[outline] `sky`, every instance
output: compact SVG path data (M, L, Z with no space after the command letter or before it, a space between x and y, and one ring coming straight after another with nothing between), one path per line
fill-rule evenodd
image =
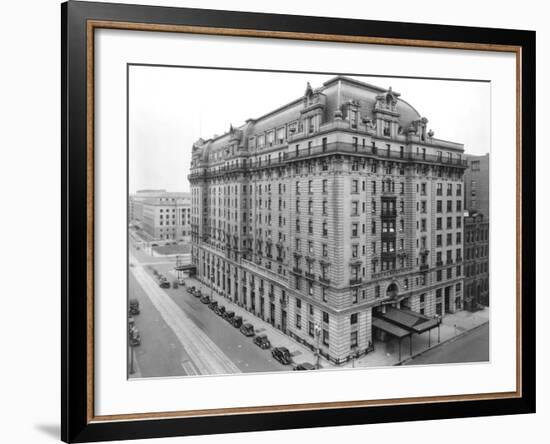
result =
M143 189L165 189L169 191L189 191L188 175L190 167L192 144L201 137L206 139L228 131L230 125L239 126L249 118L255 118L302 96L308 80L315 89L334 75L282 73L168 67L132 66L130 70L129 101L129 179L130 193ZM490 84L486 82L401 78L395 77L352 76L353 78L401 93L401 98L411 104L420 114L428 119L428 128L435 132L435 137L465 144L465 153L479 155L490 152Z

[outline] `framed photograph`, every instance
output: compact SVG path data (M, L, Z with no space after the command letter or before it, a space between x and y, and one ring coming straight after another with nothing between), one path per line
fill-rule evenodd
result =
M69 1L62 5L62 254L62 440L81 442L527 413L535 412L535 32L525 31Z

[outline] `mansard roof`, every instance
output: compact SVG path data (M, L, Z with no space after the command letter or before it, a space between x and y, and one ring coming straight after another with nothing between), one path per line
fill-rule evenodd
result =
M412 122L422 118L419 112L411 105L400 97L400 94L388 89L344 76L336 76L323 83L319 88L314 88L308 83L305 90L305 95L320 94L326 97L323 121L329 121L333 119L335 111L342 108L348 102L352 101L357 104L361 118L372 118L375 105L378 97L382 94L391 94L396 103L396 111L399 115L399 124L404 130L410 126ZM201 149L202 158L207 158L209 153L225 148L230 143L233 131L237 130L241 132L241 143L245 143L249 137L259 135L299 119L304 105L304 95L257 118L250 118L243 125L236 127L230 126L230 131L218 136L205 140L199 139L195 146Z

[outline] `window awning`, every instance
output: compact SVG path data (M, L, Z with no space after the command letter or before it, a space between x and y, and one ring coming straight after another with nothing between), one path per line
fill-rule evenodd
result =
M411 334L410 332L402 328L388 322L380 318L373 318L372 322L372 326L377 328L400 339L407 336Z

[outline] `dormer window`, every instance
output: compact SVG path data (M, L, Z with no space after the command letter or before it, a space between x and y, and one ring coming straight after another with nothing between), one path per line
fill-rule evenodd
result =
M267 142L268 146L272 146L274 141L275 132L273 131L269 131L271 132L267 133Z
M384 120L383 125L383 132L384 136L390 136L390 121Z
M357 128L357 111L355 110L351 110L350 113L350 127L354 129Z
M283 144L286 137L285 130L285 128L284 127L277 130L277 143L279 144Z

